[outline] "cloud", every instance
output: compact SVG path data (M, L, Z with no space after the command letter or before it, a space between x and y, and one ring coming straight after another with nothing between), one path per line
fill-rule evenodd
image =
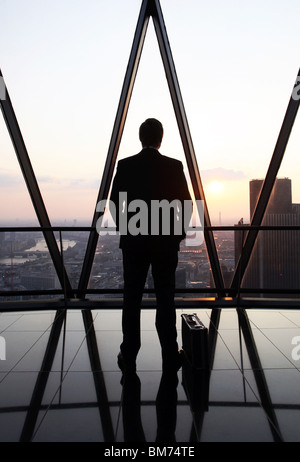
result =
M209 169L200 171L201 178L206 182L215 180L224 181L234 181L241 180L246 178L246 176L244 172L231 169L227 169L222 167L216 167L218 168Z
M58 182L58 180L53 177L47 176L40 176L37 178L37 182L40 183L51 183Z
M38 176L37 181L38 185L43 189L71 190L82 190L99 189L101 179L91 178L59 178L52 176ZM0 191L4 188L13 188L18 189L26 186L25 179L20 171L20 174L9 172L0 172Z
M23 178L21 174L19 175L13 173L5 172L4 173L0 173L0 188L5 187L5 188L10 187L15 187L21 185L23 182L25 185Z
M61 178L47 175L43 176L42 175L37 177L37 181L42 190L98 190L101 182L101 178L84 178L80 177L74 178ZM237 181L247 178L244 172L238 170L228 169L222 167L212 168L213 169L200 170L200 174L203 182L218 181ZM15 188L26 187L24 178L20 172L20 174L8 172L0 172L0 188Z
M37 177L38 184L43 184L43 188L66 190L74 190L98 189L101 181L94 178L60 178L48 176L41 177Z

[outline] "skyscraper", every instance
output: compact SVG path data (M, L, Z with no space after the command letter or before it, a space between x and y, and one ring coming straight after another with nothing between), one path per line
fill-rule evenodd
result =
M300 270L299 266L300 256L300 231L282 230L268 230L266 231L260 231L242 283L242 288L273 289L295 289L299 288L300 280ZM299 204L292 204L292 193L291 180L287 178L278 178L276 180L262 224L266 226L291 226L300 225L300 209ZM259 195L263 184L263 180L252 180L250 183L250 217L252 218ZM235 253L236 263L241 251L242 233L235 233Z
M292 213L292 193L291 180L288 178L277 178L269 201L267 209L267 215L272 214L288 214ZM251 181L250 182L250 218L252 218L255 208L263 183L263 179L256 179Z

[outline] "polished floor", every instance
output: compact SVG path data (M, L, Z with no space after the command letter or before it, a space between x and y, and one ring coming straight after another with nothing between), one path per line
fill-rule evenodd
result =
M162 375L160 352L154 324L154 310L144 310L142 314L142 348L139 355L137 375L123 381L116 362L121 336L121 312L117 310L52 312L51 311L0 313L0 442L32 441L37 442L128 442L132 441L193 443L202 442L249 442L300 441L300 310L248 310L238 315L235 309L195 311L209 330L209 343L211 351L211 369L209 373L192 370L186 366L175 375ZM179 344L181 341L181 310L177 310Z

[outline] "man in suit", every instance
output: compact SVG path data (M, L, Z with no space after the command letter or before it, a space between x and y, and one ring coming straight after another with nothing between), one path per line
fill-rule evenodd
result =
M157 302L156 319L155 323L162 351L163 369L180 369L181 360L177 342L176 315L174 300L175 290L175 273L178 261L179 242L185 238L184 226L184 202L191 200L181 161L161 155L159 151L163 136L163 126L157 119L147 119L139 128L139 137L143 148L140 153L119 161L113 184L110 201L115 205L111 211L120 234L120 245L123 255L124 283L124 298L122 320L123 339L118 357L118 364L122 371L136 371L136 358L141 345L140 330L140 307L144 288L149 268L151 265ZM185 218L189 222L189 216Z

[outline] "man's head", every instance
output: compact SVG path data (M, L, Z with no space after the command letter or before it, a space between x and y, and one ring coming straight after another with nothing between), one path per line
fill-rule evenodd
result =
M139 137L143 147L150 147L159 148L161 144L163 136L163 127L161 123L157 120L153 118L149 118L140 126L139 133Z

